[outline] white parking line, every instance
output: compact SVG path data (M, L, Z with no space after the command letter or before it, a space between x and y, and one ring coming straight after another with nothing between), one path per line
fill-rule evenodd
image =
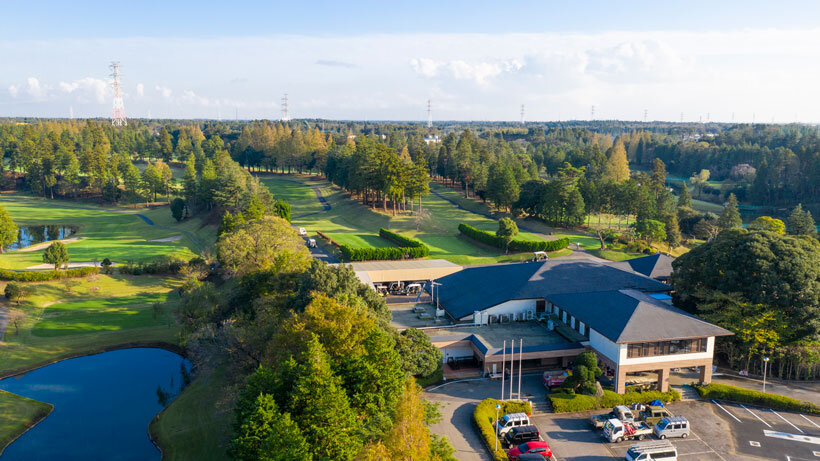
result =
M716 452L712 451L704 451L702 452L686 453L680 454L680 453L677 455L680 459L680 457L697 455L712 454L712 453L717 454Z
M807 436L773 431L764 430L764 435L767 437L777 438L820 445L820 437Z
M718 406L720 408L739 423L742 421L739 419L725 408L714 400L711 400L711 402Z
M702 439L693 431L692 430L691 435L692 437L700 441L701 442L714 453L723 461L727 461L718 452Z
M810 419L805 416L801 414L800 416L806 420L807 421L814 425L815 427L820 428L820 425L819 425Z
M794 428L802 433L805 433L802 430L787 420L782 416L778 413L776 412L772 409L770 409L770 411L779 417L784 421L790 425Z
M739 405L756 418L762 422L768 427L771 428L772 426L764 420L750 410L742 404Z

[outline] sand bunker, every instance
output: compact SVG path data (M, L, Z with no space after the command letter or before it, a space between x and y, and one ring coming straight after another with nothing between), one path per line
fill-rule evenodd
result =
M148 241L150 242L171 242L180 240L182 237L182 235L178 235L176 236L169 237L158 239Z
M48 241L44 242L16 250L18 252L28 252L41 250L46 248L56 241ZM60 240L59 241L65 244L75 242L81 240L81 237L74 237Z

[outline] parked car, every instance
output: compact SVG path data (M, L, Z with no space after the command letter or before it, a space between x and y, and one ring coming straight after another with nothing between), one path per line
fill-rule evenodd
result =
M547 442L543 441L531 441L519 445L509 450L508 456L511 461L521 461L521 455L532 455L539 454L546 460L552 459L553 455ZM529 456L523 459L528 459L531 457Z
M673 416L669 411L669 410L662 406L649 405L645 407L643 411L639 414L639 418L645 422L650 425L654 425L663 418Z
M307 236L307 232L305 228L304 227L300 227L299 230L299 235L302 236Z
M677 449L668 441L655 441L634 445L627 450L625 457L625 461L677 461Z
M557 375L553 374L554 372L547 371L542 374L542 380L545 387L549 389L550 388L561 385L565 381L568 376L566 372Z
M612 411L606 414L594 415L590 417L590 422L593 427L598 428L603 428L607 421L614 418L618 420L631 422L635 420L633 412L625 405L618 405L612 409Z
M515 413L507 414L500 418L496 424L496 430L498 434L502 436L515 427L526 426L531 425L529 417L526 413L521 412L519 413Z
M602 436L611 443L618 443L624 440L630 440L635 439L642 440L651 435L653 431L652 427L644 422L634 422L620 421L614 418L607 421L604 426Z
M538 429L535 425L514 427L504 435L504 441L507 446L514 446L519 445L525 442L540 440L540 433Z
M667 417L660 419L653 429L654 433L658 438L663 439L675 437L685 438L689 436L690 429L688 420L684 417L679 416L677 417Z
M315 248L317 245L316 240L314 239L308 239L308 247L313 248Z

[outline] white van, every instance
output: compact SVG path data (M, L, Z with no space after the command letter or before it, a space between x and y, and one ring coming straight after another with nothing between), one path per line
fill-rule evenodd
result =
M648 442L631 446L626 453L624 458L628 461L677 461L677 449L668 441L655 441L653 442Z
M498 420L496 427L497 433L502 436L515 427L526 426L531 425L528 415L522 412L520 413L515 413L507 414Z

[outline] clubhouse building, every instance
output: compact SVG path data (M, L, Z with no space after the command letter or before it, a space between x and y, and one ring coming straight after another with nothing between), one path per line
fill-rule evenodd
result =
M502 358L512 352L511 341L516 339L516 359L520 356L524 369L535 370L566 367L581 352L592 349L597 355L601 366L613 380L615 392L624 393L630 374L650 372L657 373L657 388L667 391L670 369L699 367L701 383L710 382L716 336L731 335L729 331L704 321L673 306L669 294L671 287L659 280L667 280L672 267L656 255L626 263L612 263L587 260L558 260L469 267L437 279L437 295L440 308L450 320L451 325L425 329L434 344L443 351L445 364L476 363L480 373L491 375L500 373L504 368Z

